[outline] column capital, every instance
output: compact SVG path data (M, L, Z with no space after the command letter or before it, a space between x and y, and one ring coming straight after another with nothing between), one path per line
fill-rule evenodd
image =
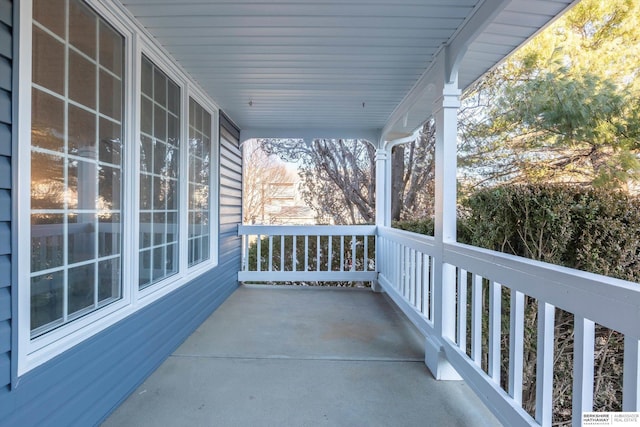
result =
M389 156L388 150L387 150L383 148L377 148L375 154L375 160L378 161L383 161L388 160Z
M457 83L445 83L442 89L442 93L434 102L434 111L438 111L442 108L459 108L461 104L460 101L461 91L457 85Z

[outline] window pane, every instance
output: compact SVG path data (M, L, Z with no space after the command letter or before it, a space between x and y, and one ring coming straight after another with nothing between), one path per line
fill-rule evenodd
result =
M96 16L81 0L69 0L69 40L72 45L80 50L91 58L96 58L96 27L97 23Z
M36 276L31 278L31 331L35 330L45 325L50 324L62 319L63 313L64 276L62 271Z
M120 210L120 189L121 185L120 176L120 170L121 169L107 166L101 166L98 171L99 189L98 193L99 197L98 202L98 206L100 209L111 210Z
M121 286L120 285L120 258L114 258L108 260L99 262L98 267L98 301L101 302L107 300L120 298L121 294L120 293Z
M77 160L73 159L68 162L68 171L67 204L70 209L94 210L98 208L97 203L97 166L95 162Z
M146 95L150 98L153 98L153 66L151 62L143 56L142 61L142 74L141 79L142 89L142 93Z
M151 250L144 250L140 252L139 263L139 287L141 288L145 287L150 284L152 280L151 257Z
M167 78L162 71L161 72L158 68L154 68L154 81L153 85L154 89L154 101L162 107L166 107L167 82Z
M139 189L141 214L140 223L139 287L143 288L176 273L178 266L178 248L172 243L178 240L177 212L179 183L178 178L178 166L180 138L180 89L174 82L145 57L143 57L141 106L140 165Z
M140 179L140 199L139 201L141 210L146 210L151 209L151 196L153 193L152 185L152 181L153 177L151 175L141 174Z
M168 108L170 112L177 116L181 115L179 109L180 107L180 92L179 87L175 84L169 80L168 85Z
M122 87L119 79L116 78L106 72L101 70L99 75L100 81L100 112L103 114L113 118L118 118L121 116L122 102Z
M69 50L69 98L92 109L96 109L96 67L95 63L91 62L79 54Z
M83 109L69 105L68 114L69 114L68 123L68 139L69 153L71 154L93 159L97 158L96 143L96 115Z
M121 127L118 123L102 118L101 117L99 125L99 161L117 165L120 165L121 159L122 133Z
M86 214L71 214L67 216L68 226L68 262L71 264L88 260L96 257L96 218L94 214Z
M63 152L65 150L64 143L64 102L57 98L34 88L32 91L32 145L50 150Z
M103 22L100 22L99 30L100 32L100 56L99 61L102 66L106 68L117 76L122 78L123 58L123 53L124 45L122 37L112 28L107 24Z
M31 158L31 205L32 209L63 209L65 205L64 157L45 153L33 152Z
M99 215L98 231L99 257L103 257L120 254L120 237L121 233L120 214L105 214L100 216Z
M153 105L152 101L143 96L141 100L141 131L149 136L153 135Z
M68 276L69 285L68 302L69 315L75 313L81 310L94 305L95 279L95 264L89 264L78 267L69 269Z
M124 38L81 1L35 0L34 13L32 61L33 65L31 155L31 323L32 337L36 337L121 297L121 259L122 155ZM42 30L38 25L43 25L61 38ZM46 94L42 87L52 92Z
M188 203L189 211L189 237L190 241L189 250L189 265L194 265L205 260L209 259L209 238L203 238L209 235L209 191L210 183L209 160L211 148L210 146L211 116L205 109L191 98L189 109L190 113L189 168L189 199Z
M64 94L64 73L65 69L64 58L64 45L52 37L36 27L34 27L33 40L33 46L34 54L42 60L32 63L33 75L33 82L44 87L60 94Z
M140 216L139 230L140 230L139 244L141 248L147 248L151 247L152 243L152 230L153 224L151 218L151 214L147 213L141 213Z
M64 216L53 214L33 214L31 218L31 271L37 271L46 270L62 266L64 261L63 246L64 248Z
M33 0L33 19L59 36L63 38L65 37L66 20L65 9L65 0Z
M166 110L161 106L155 104L154 110L154 114L153 118L154 122L153 129L154 127L154 137L160 140L166 141L167 123L166 115Z

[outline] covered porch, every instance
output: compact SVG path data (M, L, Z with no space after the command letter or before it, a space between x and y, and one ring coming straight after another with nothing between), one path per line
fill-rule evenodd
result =
M436 381L428 372L424 364L423 337L385 294L373 293L369 289L278 287L259 285L246 285L241 287L170 356L104 423L103 427L118 426L286 426L345 425L356 426L495 426L500 424L465 383Z

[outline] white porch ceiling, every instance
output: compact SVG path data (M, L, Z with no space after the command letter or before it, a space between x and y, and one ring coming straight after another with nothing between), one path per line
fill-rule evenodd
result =
M461 38L455 46L469 47L460 65L459 85L465 88L570 5L572 0L201 0L121 0L123 4L176 60L242 129L257 129L277 135L294 137L297 129L326 129L329 137L330 129L352 130L378 134L384 128L387 135L400 136L411 132L429 117L435 96L430 80L441 77L432 63L441 55L444 47ZM471 17L489 16L490 22Z

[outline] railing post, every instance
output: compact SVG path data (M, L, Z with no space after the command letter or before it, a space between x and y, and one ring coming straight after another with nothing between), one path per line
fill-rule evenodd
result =
M623 411L640 411L640 340L630 336L625 336L624 347L624 360L623 383Z
M389 192L387 192L387 179L388 181L387 167L389 163L389 157L388 150L379 147L376 151L376 188L376 213L376 227L382 227L390 225L389 218L390 213L388 207ZM382 261L381 256L383 251L378 243L378 237L376 232L375 261L376 272L380 272L380 267ZM372 282L372 290L375 292L384 292L377 280Z
M433 309L433 321L436 334L426 339L425 362L437 380L459 380L460 376L450 364L445 355L442 338L455 341L456 313L456 271L454 266L444 263L444 244L456 241L456 207L457 187L456 183L457 151L457 114L460 103L460 92L456 81L443 84L441 97L434 103L436 140L435 151L435 237L436 250L434 258Z

